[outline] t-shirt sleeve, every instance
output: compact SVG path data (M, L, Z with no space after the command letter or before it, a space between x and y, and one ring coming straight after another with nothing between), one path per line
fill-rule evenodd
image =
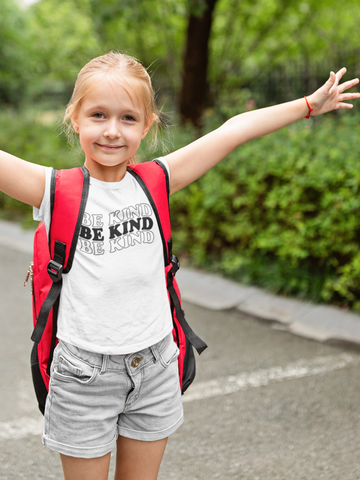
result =
M33 207L33 216L34 220L38 221L42 221L45 225L48 232L50 221L50 191L51 181L52 167L43 167L45 172L45 186L44 195L41 203L40 208Z

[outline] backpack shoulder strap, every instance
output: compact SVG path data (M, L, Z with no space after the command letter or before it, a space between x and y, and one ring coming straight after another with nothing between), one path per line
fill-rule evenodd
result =
M171 258L171 231L169 207L169 178L167 170L164 164L159 159L154 161L128 166L128 171L138 182L144 191L154 212L160 231L163 246L164 262L165 266L170 264Z
M196 349L200 353L207 348L207 344L195 334L187 322L181 305L180 296L174 277L180 266L179 262L176 256L172 254L172 244L171 229L169 207L169 176L165 165L158 159L151 162L147 162L128 167L129 173L137 180L147 196L151 205L158 223L163 245L164 259L166 275L167 287L172 304L176 312L176 316L187 338Z
M50 257L54 260L57 254L58 246L61 242L64 246L64 255L62 259L63 273L68 273L71 268L81 225L89 192L89 171L85 167L54 171L51 186L51 221L49 231L49 241Z
M89 172L85 167L58 171L53 170L51 181L51 220L48 237L50 256L50 261L47 267L47 271L53 283L46 298L41 307L34 330L31 337L35 343L39 343L46 326L47 320L50 312L59 297L62 286L62 274L70 272L74 256L82 220L84 213L89 191Z

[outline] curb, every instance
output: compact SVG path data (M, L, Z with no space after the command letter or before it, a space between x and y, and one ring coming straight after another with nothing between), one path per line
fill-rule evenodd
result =
M226 310L233 309L276 324L280 328L295 334L318 341L333 343L346 342L360 347L360 315L336 307L325 305L319 305L270 294L256 287L243 286L214 274L201 272L191 268L181 268L177 274L177 278L183 300L213 310ZM24 230L16 223L0 220L0 246L31 255L34 231Z
M336 343L340 342L360 345L360 315L336 307L325 305L320 305L270 294L256 287L243 286L214 274L203 273L190 268L179 269L177 277L183 300L214 310L235 309L239 311L276 324L282 329L301 336L323 342Z

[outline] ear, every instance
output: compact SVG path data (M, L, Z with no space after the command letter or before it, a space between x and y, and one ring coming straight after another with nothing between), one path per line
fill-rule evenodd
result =
M80 133L79 132L78 124L76 122L72 120L71 122L74 129L76 133Z
M74 114L73 104L70 106L69 107L69 116L73 127L76 133L79 133L79 129L77 121L77 115Z
M145 138L145 137L150 129L153 123L154 119L154 114L151 120L147 126L146 125L144 129L141 137L142 139Z

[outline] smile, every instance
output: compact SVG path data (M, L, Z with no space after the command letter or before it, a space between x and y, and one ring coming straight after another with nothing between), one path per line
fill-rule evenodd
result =
M113 145L101 144L97 144L98 146L107 150L117 150L123 148L123 145Z

